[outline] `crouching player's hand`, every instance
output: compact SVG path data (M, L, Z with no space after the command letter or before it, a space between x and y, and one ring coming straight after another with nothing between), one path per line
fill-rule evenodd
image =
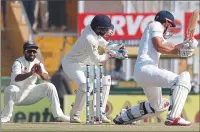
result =
M127 50L125 49L120 49L116 51L112 50L108 50L107 54L109 54L110 58L124 59L127 59L128 57Z
M125 43L119 43L109 42L106 47L106 49L107 51L112 50L116 51L123 47L123 49L125 45L123 44Z
M38 64L36 64L36 72L38 75L42 75L42 70L40 65Z

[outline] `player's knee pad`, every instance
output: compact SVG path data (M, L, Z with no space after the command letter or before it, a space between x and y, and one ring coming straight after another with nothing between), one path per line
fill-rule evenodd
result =
M111 86L111 76L109 75L105 76L103 78L103 85L106 86Z
M190 73L186 71L184 72L182 72L177 79L175 86L181 86L187 89L189 93L191 89L190 77ZM175 88L177 87L172 87Z
M84 92L88 91L86 90L87 88L86 83L80 83L79 86L78 90L80 90ZM93 87L92 83L89 83L89 90L90 94L93 89Z
M102 106L102 111L105 112L105 110L108 98L110 90L111 82L111 76L109 75L105 76L103 78L103 91L102 89L103 98L102 103L103 101ZM99 93L98 95L97 102L98 102L100 98L99 97Z
M80 116L81 111L82 111L85 104L86 90L86 85L85 83L81 83L80 82L79 87L76 92L76 96L75 101L76 102L72 103L71 107L72 105L72 110L70 112L70 116L77 115L75 116Z
M103 82L103 92L102 90L103 94L104 97L109 95L111 83L111 76L109 75L105 76L104 75Z
M181 113L183 108L189 92L190 92L191 89L190 76L189 72L186 71L186 72L181 73L177 79L177 80L175 84L172 88L171 93L172 96L170 96L171 105L169 110L170 112L169 111L169 116L172 118L180 117Z

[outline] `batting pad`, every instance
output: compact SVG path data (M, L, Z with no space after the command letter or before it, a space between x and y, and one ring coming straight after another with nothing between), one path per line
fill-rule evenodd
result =
M175 86L171 89L173 89L173 91L171 99L172 103L171 101L172 107L170 114L169 112L169 117L172 118L176 118L181 116L181 113L182 111L186 100L189 92L190 92L191 88L190 80L190 76L189 72L184 72L179 75L181 76L179 76Z

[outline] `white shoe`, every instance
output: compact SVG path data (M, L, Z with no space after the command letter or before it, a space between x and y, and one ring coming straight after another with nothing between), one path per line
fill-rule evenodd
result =
M102 123L111 123L111 119L110 121L105 114L102 114ZM96 116L96 120L94 121L99 122L99 118L100 117ZM92 120L93 120L93 119L92 118Z
M56 119L56 122L69 122L70 121L70 117L65 115L63 115L59 117Z
M70 117L70 123L81 123L80 117L75 115L74 115Z
M2 117L1 119L1 123L10 123L10 118L8 117Z
M110 121L104 113L102 116L102 123L111 123L111 119Z
M184 119L185 118L179 117L177 118L172 118L174 119L170 118L167 118L165 122L165 125L170 126L187 126L191 125L191 122Z

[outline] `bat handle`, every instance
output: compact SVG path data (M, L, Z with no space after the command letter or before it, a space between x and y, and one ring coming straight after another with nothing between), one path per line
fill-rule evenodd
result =
M193 30L187 33L187 39L190 40L193 38L194 34L194 30Z

